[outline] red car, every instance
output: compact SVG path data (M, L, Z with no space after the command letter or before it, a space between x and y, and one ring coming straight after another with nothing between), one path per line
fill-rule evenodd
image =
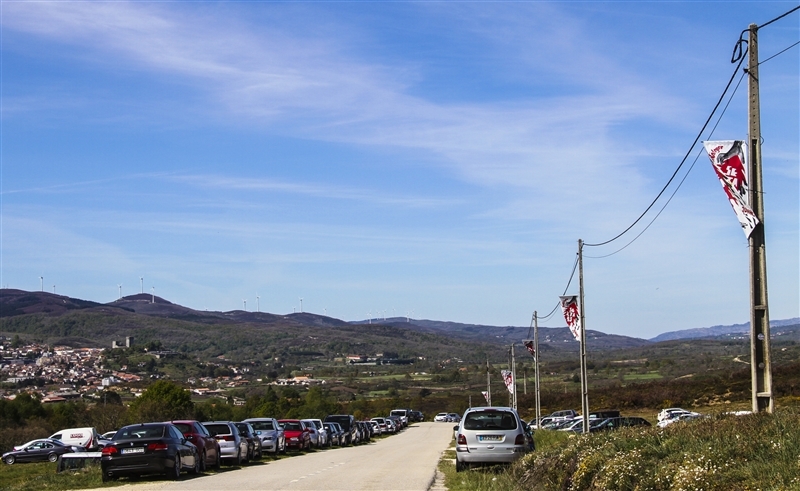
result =
M278 423L283 427L285 436L286 447L299 450L311 450L311 438L309 429L306 427L306 423L296 419L288 419L286 420L278 420Z
M200 457L200 468L203 472L208 468L220 469L220 464L221 456L219 444L216 440L200 422L193 420L178 420L169 422L178 428L187 440L197 447L197 452Z

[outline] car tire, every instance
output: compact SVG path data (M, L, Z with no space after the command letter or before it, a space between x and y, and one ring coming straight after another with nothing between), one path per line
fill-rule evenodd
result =
M456 472L461 472L467 470L467 464L456 459Z
M5 457L4 462L9 465L15 464L16 460L15 456L11 455Z
M221 459L220 450L221 449L217 448L216 455L215 464L214 462L213 468L218 471L221 467Z
M190 474L197 475L201 474L201 462L203 458L204 460L204 454L202 457L195 454L195 459L193 468L190 470Z
M180 455L176 454L173 467L167 471L167 475L168 479L173 480L178 480L180 476L181 468L181 462Z
M240 447L237 451L237 455L235 461L235 465L240 466L242 465L243 460L241 455L241 451Z
M206 461L207 457L207 453L204 451L199 461L199 471L204 473L207 469L207 465Z
M57 462L58 459L58 455L55 453L52 453L48 454L48 461L53 463Z

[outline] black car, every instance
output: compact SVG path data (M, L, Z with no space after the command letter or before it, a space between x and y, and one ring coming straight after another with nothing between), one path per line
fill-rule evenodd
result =
M624 427L642 426L647 427L652 425L645 419L638 417L611 417L594 424L590 428L590 432L594 432L612 430Z
M84 451L83 447L75 447L65 444L58 440L53 439L37 439L15 447L10 451L2 455L2 459L5 463L10 465L19 462L32 462L45 461L56 462L59 456L65 453L76 451Z
M344 431L344 435L341 437L342 441L342 446L353 444L357 441L357 431L355 419L353 415L327 415L323 422L334 422L339 424Z
M329 437L328 442L328 446L336 445L337 447L342 445L341 437L343 437L343 433L339 430L339 426L335 423L325 422L327 423L322 423L328 432Z
M103 481L119 478L117 477L157 473L166 475L169 479L178 479L182 470L187 470L194 474L200 473L200 460L195 446L187 440L178 428L170 423L144 423L124 427L117 431L111 443L102 449L101 466Z
M246 439L248 443L248 450L247 461L258 459L261 459L263 456L261 440L256 434L251 424L246 422L236 422L234 423L240 433L240 437Z

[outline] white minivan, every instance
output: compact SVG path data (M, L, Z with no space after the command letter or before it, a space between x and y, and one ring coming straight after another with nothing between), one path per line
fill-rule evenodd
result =
M58 440L67 445L84 447L88 450L96 450L99 446L99 436L97 430L91 426L86 428L72 428L59 431L49 437L51 439Z
M515 461L532 448L532 439L526 424L520 419L515 409L507 407L478 407L467 409L459 425L453 427L456 434L456 471L460 472L478 464L506 464Z

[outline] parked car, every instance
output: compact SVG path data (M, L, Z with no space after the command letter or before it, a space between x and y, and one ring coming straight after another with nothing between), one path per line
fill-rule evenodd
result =
M456 468L457 472L465 470L474 464L484 464L511 463L525 454L529 448L527 438L527 425L521 421L517 413L513 408L505 407L477 407L466 410L462 421L453 429L457 432L456 443Z
M311 420L307 419L301 420L304 425L306 430L309 434L311 441L311 446L315 448L321 448L320 436L319 431L316 426Z
M261 440L256 434L252 426L246 422L235 422L236 427L240 432L240 437L244 438L248 443L248 455L246 459L248 461L262 458L263 454Z
M55 433L49 437L49 439L58 440L67 445L84 447L89 450L95 450L99 448L99 435L96 429L92 427L85 427L83 428L75 428L65 429Z
M349 445L355 443L356 437L355 419L353 415L327 415L323 422L335 422L339 424L345 433L343 445Z
M102 449L101 464L102 480L106 481L125 476L159 473L164 474L170 479L177 480L184 469L194 474L200 473L200 460L195 446L187 440L177 427L170 423L144 423L123 427L115 434L112 444Z
M243 421L251 424L257 435L261 440L262 450L276 455L279 453L285 453L286 449L286 443L283 429L275 418L251 418Z
M11 465L15 463L45 461L56 462L59 456L64 454L76 451L84 451L84 448L65 444L62 441L49 439L39 439L30 441L22 445L14 446L12 450L3 454L2 459L6 464Z
M376 423L380 426L381 434L388 434L389 430L388 425L385 419L380 417L376 417L371 419L371 421Z
M598 422L590 427L590 432L604 431L618 429L624 427L633 427L635 426L650 427L651 423L644 419L639 417L611 417Z
M396 409L391 411L390 412L390 416L395 416L400 418L403 426L407 426L409 422L409 417L410 409Z
M388 428L388 432L391 434L396 434L399 430L397 423L393 420L388 418L384 418Z
M461 417L459 414L455 413L448 413L449 421L452 422L459 422L461 421Z
M691 412L687 412L685 413L679 413L675 414L670 418L658 421L657 426L663 428L677 422L682 421L687 421L697 419L703 416L699 413Z
M283 419L278 422L283 428L286 440L286 445L288 449L305 450L310 450L312 445L311 442L311 436L305 424L301 421L296 419L286 420Z
M449 422L449 418L448 413L447 413L441 412L443 413L438 413L434 418L434 422Z
M240 436L240 432L233 422L229 421L214 421L212 422L203 422L202 424L217 441L219 443L221 459L228 462L231 465L240 465L246 459L248 451L248 444L246 440Z
M100 436L103 438L108 440L112 440L114 435L115 435L116 431L110 431L105 433L104 433Z
M377 421L371 420L369 422L371 425L373 430L373 434L377 436L379 436L383 434L383 432L380 425Z
M204 471L208 468L220 469L221 457L220 446L218 442L205 427L200 422L193 420L177 420L170 422L178 428L187 440L197 447L200 463L200 470Z
M342 445L340 436L343 436L343 432L340 428L337 423L322 423L328 434L329 442L329 446L335 445L340 446Z
M321 419L312 419L314 418L302 420L304 421L312 423L319 433L319 447L326 447L330 446L329 440L329 436L326 428L325 428Z
M420 422L424 421L424 414L420 411L415 410L411 411L410 416L411 421L416 422Z
M682 408L667 408L662 410L657 414L657 419L659 423L665 420L670 420L682 415L695 416L700 416L700 414L695 412L689 411Z

